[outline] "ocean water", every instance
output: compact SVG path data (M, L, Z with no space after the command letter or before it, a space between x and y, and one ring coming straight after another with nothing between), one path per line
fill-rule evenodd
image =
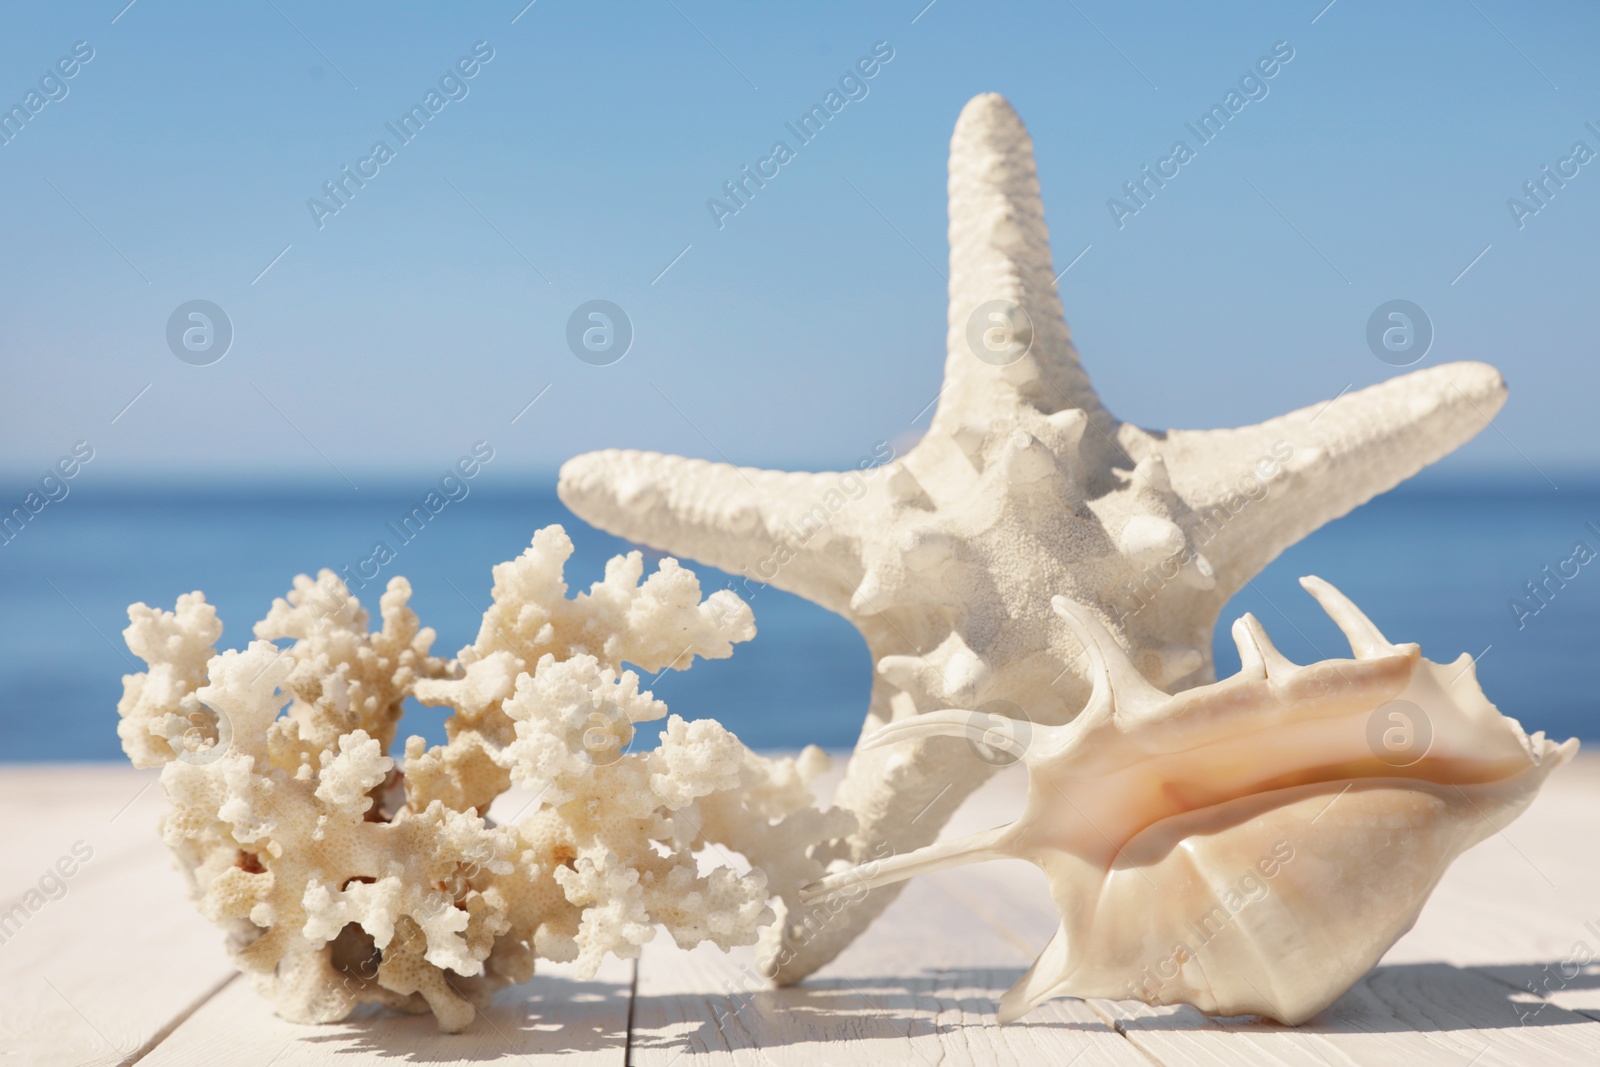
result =
M115 711L123 674L143 668L120 641L129 602L169 607L180 593L203 589L225 623L222 648L244 645L256 621L299 573L360 562L378 539L398 543L385 524L410 510L428 486L299 489L287 487L82 487L45 509L0 551L0 761L120 760ZM1576 544L1600 553L1600 480L1561 478L1559 491L1532 479L1413 482L1375 500L1288 550L1227 606L1224 623L1246 610L1256 613L1284 653L1299 662L1349 654L1341 636L1294 580L1311 572L1338 584L1396 641L1418 641L1428 657L1446 662L1464 651L1479 657L1479 678L1491 699L1531 730L1600 739L1600 697L1594 670L1600 643L1600 565ZM649 685L678 715L719 718L753 747L792 748L808 743L847 748L856 740L870 687L871 664L863 642L846 621L782 591L761 587L750 598L760 633L730 658L663 674ZM562 522L578 546L566 572L571 593L599 579L605 559L632 546L587 527L559 503L548 480L516 486L478 487L440 513L398 555L368 592L396 573L410 578L414 609L439 634L434 651L450 654L473 639L491 586L490 567L521 552L537 528ZM400 730L441 741L444 709L410 708ZM1237 657L1223 625L1216 646L1219 674L1237 669ZM732 581L713 569L693 564L707 592ZM1528 582L1545 582L1541 601L1528 596ZM0 499L20 500L27 487L10 486Z

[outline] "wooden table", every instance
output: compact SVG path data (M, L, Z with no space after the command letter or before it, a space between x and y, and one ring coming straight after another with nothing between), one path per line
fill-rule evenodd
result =
M511 1057L513 1062L622 1065L998 1063L1104 1065L1396 1064L1405 1067L1490 1067L1502 1064L1600 1064L1600 757L1580 758L1554 777L1527 815L1464 856L1446 876L1418 923L1377 969L1315 1021L1294 1030L1251 1018L1210 1019L1189 1008L1150 1009L1134 1003L1056 1000L1003 1029L993 1023L994 1003L1044 945L1056 923L1040 874L1024 863L992 863L921 878L835 963L800 988L772 991L759 982L750 952L682 951L660 934L638 961L612 961L594 981L575 982L554 965L527 985L504 991L464 1035L440 1035L430 1019L371 1012L345 1023L315 1028L280 1021L226 961L219 932L196 914L154 828L165 802L153 773L112 766L0 767L0 909L24 902L0 931L0 1065L128 1064L269 1065L453 1064ZM1021 800L1021 771L1012 769L974 796L948 828L951 835L1007 821ZM71 877L48 878L59 861Z

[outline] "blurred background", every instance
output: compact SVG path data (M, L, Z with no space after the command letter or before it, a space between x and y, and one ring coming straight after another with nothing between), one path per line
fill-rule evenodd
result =
M1594 437L1600 154L1600 6L1569 2L1162 4L909 2L758 7L684 0L396 5L117 0L8 9L0 42L0 194L6 207L0 273L0 513L25 512L0 535L0 761L114 760L120 675L143 667L121 645L127 605L205 589L235 646L297 573L357 564L460 458L486 446L493 457L381 573L411 578L416 608L449 653L474 638L495 563L517 554L540 525L563 522L579 544L567 580L583 589L624 544L586 527L555 500L555 469L572 453L633 446L795 470L854 465L885 440L904 450L925 427L941 380L945 331L946 157L954 118L974 93L1003 92L1031 127L1066 314L1089 373L1112 411L1147 427L1220 427L1255 421L1414 369L1463 358L1496 363L1512 385L1507 408L1457 455L1288 550L1223 616L1256 611L1291 658L1313 659L1335 632L1293 579L1316 572L1342 586L1395 640L1417 640L1435 660L1472 653L1489 696L1531 729L1600 738L1593 671L1600 589L1600 453ZM845 621L771 588L750 597L761 634L733 656L653 683L678 714L721 718L752 746L850 746L859 728L872 670L862 641ZM1198 148L1176 177L1141 203L1123 189L1183 140ZM609 349L597 358L568 328L590 301L608 301ZM750 196L725 191L781 140L793 156ZM1233 91L1243 103L1208 144L1187 129ZM1405 328L1385 347L1368 325L1407 300ZM417 708L401 727L438 740L440 711ZM789 128L817 104L834 113L808 141ZM1281 59L1272 78L1240 83L1272 55ZM872 77L843 81L864 56L877 60ZM1223 632L1218 671L1238 662ZM732 579L698 567L708 590Z

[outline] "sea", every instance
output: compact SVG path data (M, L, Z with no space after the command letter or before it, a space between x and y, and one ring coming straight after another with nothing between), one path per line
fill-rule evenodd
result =
M361 487L248 484L81 485L47 506L0 548L0 762L116 761L122 757L115 729L123 676L144 667L122 644L129 603L171 607L179 594L202 589L226 625L220 647L243 647L254 624L300 573L359 566L380 539L398 548L369 593L395 573L409 577L421 622L437 630L436 653L451 654L472 641L489 598L492 564L518 555L538 528L559 522L577 545L566 571L571 596L601 577L606 558L636 547L586 526L559 502L551 478L473 487L402 545L390 526L420 501L417 485L364 483ZM1218 674L1238 669L1227 623L1247 610L1259 617L1283 653L1300 663L1349 653L1340 635L1295 580L1317 574L1345 590L1394 641L1415 641L1435 661L1475 656L1480 680L1491 701L1530 730L1600 741L1600 694L1595 671L1600 642L1600 474L1546 476L1423 477L1381 496L1288 549L1229 602L1216 631ZM645 685L684 718L716 717L754 748L791 751L807 744L848 750L859 736L873 669L864 641L843 618L775 588L748 591L759 634L727 658L644 678ZM441 741L444 710L409 705L399 732ZM729 575L691 563L707 592L734 584ZM0 485L0 501L21 501L28 485Z

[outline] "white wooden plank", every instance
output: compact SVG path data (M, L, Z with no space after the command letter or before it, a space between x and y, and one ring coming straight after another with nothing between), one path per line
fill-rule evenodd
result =
M519 1063L559 1062L572 1067L620 1067L625 1062L632 962L609 960L593 981L576 981L566 966L547 964L531 982L499 992L491 1009L480 1013L469 1028L461 1034L440 1034L431 1015L410 1016L368 1007L338 1024L302 1025L280 1020L246 980L236 981L186 1019L140 1063L140 1067L188 1067L215 1064L244 1067L347 1067L403 1061L443 1065L476 1063L505 1057Z
M1209 1019L1191 1008L1149 1008L1127 1002L1094 1001L1094 1006L1154 1060L1174 1066L1236 1064L1259 1067L1307 1063L1409 1067L1459 1067L1467 1063L1600 1063L1600 1024L1552 1005L1543 1009L1533 1025L1525 1025L1508 988L1469 971L1442 964L1407 964L1379 967L1319 1017L1294 1029L1253 1018Z
M1467 1060L1480 1056L1484 1062L1575 1063L1600 1063L1600 1024L1554 1005L1545 1005L1535 1017L1525 1019L1509 988L1470 970L1442 964L1405 964L1379 967L1310 1027L1380 1036L1391 1036L1396 1030L1415 1029L1431 1043Z
M926 879L912 885L857 942L828 967L798 987L772 990L761 976L750 948L725 954L706 944L685 952L661 937L645 947L635 999L631 1062L639 1065L760 1064L970 1063L981 1064L1046 1063L1148 1067L1148 1061L1080 1002L1062 999L1040 1008L1023 1024L1001 1027L994 1024L995 1001L1022 974L1027 958Z
M1088 1003L1153 1061L1172 1067L1283 1067L1287 1065L1320 1064L1329 1067L1347 1067L1374 1062L1354 1059L1314 1035L1286 1029L1279 1040L1249 1032L1240 1033L1225 1020L1211 1018L1188 1006L1153 1008L1134 1002L1093 1000ZM1433 1067L1434 1062L1424 1057L1416 1061L1416 1067ZM1450 1061L1452 1067L1462 1067L1459 1059Z
M196 913L165 850L160 845L96 874L92 861L80 880L69 881L66 896L48 901L0 946L0 1046L12 1062L40 1067L118 1064L138 1055L234 974L224 954L221 934Z
M1054 912L1040 875L1026 864L992 863L922 879L836 964L799 989L772 992L758 982L751 953L680 952L662 935L640 966L633 1057L637 1063L858 1062L863 1058L965 1062L1068 1062L1215 1064L1465 1064L1600 1062L1600 1008L1600 860L1574 844L1600 832L1600 759L1584 757L1558 774L1525 817L1464 856L1445 878L1417 926L1376 970L1319 1019L1293 1030L1252 1019L1211 1020L1192 1010L1065 1000L1046 1005L1018 1026L994 1027L993 1004L1054 930ZM431 1020L372 1012L335 1027L296 1027L278 1020L243 981L206 1000L231 973L217 932L194 912L153 828L164 803L150 773L123 768L0 768L0 890L12 901L78 840L91 843L95 856L65 880L67 892L9 928L0 956L0 1063L113 1064L149 1050L142 1063L358 1063L396 1057L447 1063L516 1052L536 1056L577 1048L578 1062L619 1062L626 1037L628 964L585 986L546 971L528 987L502 993L487 1026L457 1037L438 1036ZM1020 802L1022 778L1015 772L993 780L951 823L950 835L1009 820Z
M5 848L0 849L0 905L7 907L61 862L65 869L78 868L69 880L76 884L99 877L129 856L162 847L156 823L165 806L156 771L117 766L68 765L0 768L0 824ZM87 849L93 856L88 862L74 863L73 846L81 843L78 857Z

